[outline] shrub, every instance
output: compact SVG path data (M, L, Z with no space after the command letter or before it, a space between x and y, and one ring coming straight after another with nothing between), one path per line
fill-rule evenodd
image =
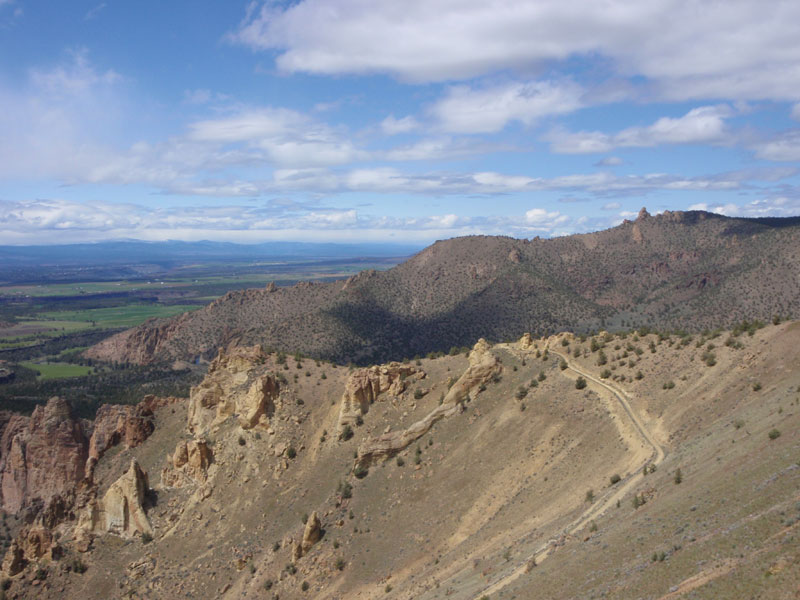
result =
M301 590L305 592L306 591L309 589L309 584L307 581L303 581L301 585Z
M393 589L391 585L389 584L387 584L384 589L385 593L390 593L392 590Z
M674 483L679 485L682 481L682 473L680 468L679 468L675 471L674 478Z
M595 521L593 520L590 525L589 527L589 531L592 532L596 532L598 529L598 527Z
M781 433L780 431L774 428L773 429L769 431L768 436L770 440L774 440L780 437Z
M585 501L589 503L594 502L594 494L592 489L588 489L585 495Z
M85 563L83 563L79 558L75 558L70 562L70 567L72 571L79 574L83 574L88 568Z
M639 380L643 379L644 375L643 375L642 371L637 371L636 376L635 374L635 379Z
M346 441L352 438L354 434L351 426L348 424L349 425L345 425L341 432L339 436L341 440Z
M760 382L755 382L752 387L753 391L758 391L762 389L762 386Z
M306 524L309 518L309 515L306 513L304 513L301 518L302 523L305 524Z
M273 547L272 545L273 552L277 552L280 549L281 545L279 541L275 541L277 542L274 542Z
M240 446L244 446L246 443L246 441L244 437L243 436L239 436L238 439L238 443Z
M671 379L663 384L662 388L666 390L675 388L675 384Z
M353 472L354 476L359 479L363 479L368 473L368 469L362 465L358 464L355 468Z
M348 499L352 497L352 485L348 482L343 482L345 483L340 482L338 488L340 494L343 499Z
M611 485L615 485L621 481L621 477L619 474L615 474L610 477L610 481Z
M295 458L297 454L296 450L293 446L289 446L286 452L289 459L293 459Z
M337 569L337 570L341 571L345 568L346 564L345 560L342 558L338 558L336 561L335 565Z
M517 391L515 395L518 400L521 400L525 398L528 392L527 388L523 386L520 386Z
M265 581L263 586L265 590L270 590L273 586L274 584L273 580L269 579L268 579Z
M576 389L583 389L587 386L587 382L585 378L579 376L576 381L575 384Z
M611 375L611 371L608 369L604 369L600 374L600 378L602 379L606 379L610 377Z
M153 536L150 534L146 532L142 534L142 540L143 544L148 544L153 541Z
M400 456L398 456L396 460L396 463L398 467L400 467L404 466L405 462L404 459Z
M567 369L568 367L567 363L566 361L562 359L559 364L559 367L562 371Z
M538 374L538 379L540 382L545 380L546 379L546 375L544 371L540 371L539 376Z

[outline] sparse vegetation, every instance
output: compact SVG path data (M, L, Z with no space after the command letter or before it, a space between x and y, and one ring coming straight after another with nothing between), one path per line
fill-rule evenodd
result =
M768 432L768 436L770 440L774 440L781 436L781 432L777 429L773 428Z
M581 376L579 376L576 380L575 384L575 388L579 390L582 389L586 388L587 384L587 382L585 378Z

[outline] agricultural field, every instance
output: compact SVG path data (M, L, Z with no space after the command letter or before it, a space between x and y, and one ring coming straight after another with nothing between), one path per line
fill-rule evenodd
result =
M42 362L24 361L18 364L24 367L38 373L37 380L58 379L77 377L88 375L93 372L93 368L88 366L67 363L46 361Z
M28 412L54 394L68 398L83 415L92 416L92 411L103 402L123 403L136 402L145 394L184 395L203 373L205 365L178 365L135 367L126 365L96 364L82 355L86 348L119 331L136 326L152 318L169 317L198 309L229 291L265 286L272 281L282 287L304 281L319 282L345 278L364 269L388 269L403 258L346 258L331 257L249 261L200 260L193 256L158 263L93 264L58 266L0 266L0 368L14 372L0 383L0 408Z

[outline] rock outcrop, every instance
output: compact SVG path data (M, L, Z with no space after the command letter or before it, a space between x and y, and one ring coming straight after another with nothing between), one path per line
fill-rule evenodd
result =
M145 511L146 497L149 487L148 476L141 468L136 460L132 459L129 469L109 487L102 500L95 499L88 504L86 512L79 519L77 539L93 533L110 533L125 537L132 537L137 534L152 536L153 531Z
M44 406L37 407L30 418L16 416L10 420L4 431L2 442L2 456L0 460L0 471L3 509L11 513L17 513L37 498L41 499L45 504L54 497L71 493L85 477L85 468L88 456L89 441L82 422L72 416L68 402L55 396Z
M376 438L367 438L360 446L357 453L356 466L366 468L375 463L391 458L428 432L434 423L443 418L457 413L461 408L462 403L470 396L477 396L481 385L491 380L502 371L502 366L491 351L491 347L484 339L480 339L475 345L469 356L469 366L462 375L452 386L441 404L422 419L403 430L384 434Z
M129 448L135 447L142 443L155 429L152 410L147 406L141 403L135 406L125 405L112 405L104 404L97 411L92 434L89 443L89 455L86 465L87 477L91 478L96 464L102 455L110 448L122 442Z
M257 366L263 365L267 357L261 346L245 347L234 346L225 350L221 350L209 367L208 373L202 382L191 389L188 411L188 427L191 432L200 433L235 414L239 414L239 423L242 428L249 429L260 425L266 427L275 409L275 403L279 394L279 385L277 379L272 374L257 376L255 372Z
M205 439L197 439L186 441L179 441L169 464L162 470L161 477L162 485L169 487L181 487L188 483L202 483L206 481L208 476L208 469L213 459L213 454Z
M359 418L368 412L370 404L376 401L381 394L386 393L390 396L400 396L406 388L408 377L412 376L422 380L425 376L424 372L413 367L397 363L391 363L387 365L375 366L355 370L348 378L342 398L338 423L339 431L343 430L345 426L354 424Z
M306 522L303 536L301 546L303 554L307 553L322 537L322 531L321 522L316 511L314 511L310 516Z

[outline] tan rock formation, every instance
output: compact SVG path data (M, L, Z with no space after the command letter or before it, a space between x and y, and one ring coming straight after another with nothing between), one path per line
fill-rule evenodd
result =
M202 483L206 481L208 476L208 469L213 459L213 454L205 439L197 439L186 441L179 441L174 454L169 465L162 470L161 479L163 485L169 487L181 487L189 482Z
M153 532L144 509L145 496L149 488L147 475L142 469L134 458L127 472L120 477L108 490L103 499L103 507L105 514L105 525L106 531L126 537L130 537L137 533L152 535Z
M275 402L279 394L279 385L274 375L263 375L254 379L255 368L265 362L266 356L260 346L246 347L235 346L221 352L211 364L203 382L191 389L188 411L189 431L199 433L235 414L240 415L239 422L243 429L248 429L259 425L266 426L275 408Z
M152 411L145 405L141 403L137 406L104 404L97 411L92 434L89 444L89 457L86 464L87 477L91 478L96 463L107 450L118 443L123 442L127 448L135 447L142 443L155 429Z
M413 376L422 380L425 376L424 372L413 367L397 363L391 363L387 365L375 366L354 370L347 380L341 402L338 425L340 433L346 425L354 424L359 417L367 413L371 404L376 401L381 394L386 393L390 396L399 396L406 388L407 377Z
M491 347L484 339L480 339L475 345L469 356L469 366L458 380L453 384L443 402L425 417L404 430L384 434L376 438L368 438L359 446L356 466L367 467L382 460L390 458L424 435L440 419L454 415L461 410L461 405L470 395L476 396L481 385L489 381L502 371L502 367L491 351Z
M46 503L55 496L68 494L84 479L89 443L81 422L72 417L69 406L65 400L54 396L45 406L37 407L30 418L18 417L8 424L4 432L2 444L4 450L0 463L2 506L8 512L17 513L35 498L40 498Z
M2 564L2 573L7 576L13 576L21 572L25 566L25 562L22 550L17 543L15 539L11 544L4 557Z
M529 350L534 347L534 345L531 334L526 332L519 340L517 343L517 347L521 350Z
M89 503L86 510L79 519L77 538L83 538L92 533L110 533L126 537L132 537L138 533L152 536L153 531L144 509L145 499L149 486L147 474L143 471L136 460L132 459L129 469L115 482L109 488L101 501L93 500Z
M321 538L322 532L321 522L316 511L314 511L310 516L306 522L303 536L301 546L303 554L307 553Z

